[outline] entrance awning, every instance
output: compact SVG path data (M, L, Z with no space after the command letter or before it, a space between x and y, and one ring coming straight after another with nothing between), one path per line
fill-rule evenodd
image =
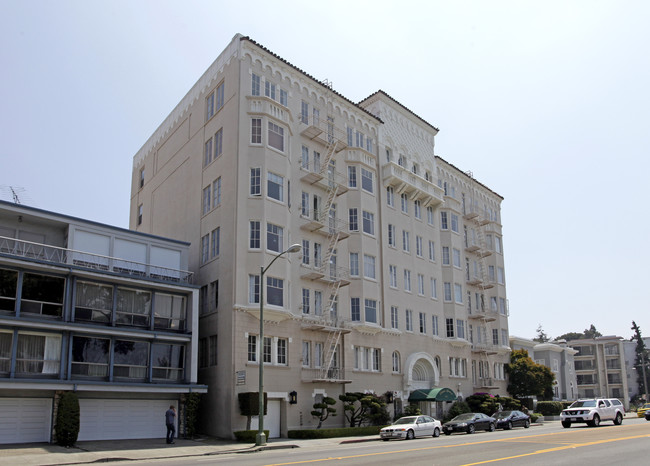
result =
M413 391L410 395L408 399L409 402L426 401L454 401L458 398L455 393L452 389L446 388L437 388L433 389L420 389Z

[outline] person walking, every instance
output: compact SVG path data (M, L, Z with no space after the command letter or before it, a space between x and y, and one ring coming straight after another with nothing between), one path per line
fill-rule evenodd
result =
M175 428L175 421L176 413L174 405L170 405L170 408L166 411L165 415L165 419L167 430L166 440L167 444L174 444Z

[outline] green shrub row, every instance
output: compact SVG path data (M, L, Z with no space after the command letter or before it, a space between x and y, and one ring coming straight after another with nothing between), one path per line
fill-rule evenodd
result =
M544 416L558 416L564 408L563 403L558 401L538 401L536 408L536 412L537 412Z
M542 416L540 413L531 412L529 413L531 422L534 423Z
M256 443L256 436L259 430L245 430L243 431L237 431L233 432L237 441L241 442L252 443ZM269 430L264 430L267 440L269 435Z
M312 439L359 436L378 435L380 430L384 426L366 426L362 427L355 427L316 429L292 430L288 431L288 437L296 439Z

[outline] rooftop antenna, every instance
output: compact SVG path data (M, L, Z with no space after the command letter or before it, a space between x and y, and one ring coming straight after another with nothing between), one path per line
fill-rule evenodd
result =
M0 185L0 191L4 193L10 194L12 199L15 204L22 204L21 199L19 194L25 193L25 188L12 186Z

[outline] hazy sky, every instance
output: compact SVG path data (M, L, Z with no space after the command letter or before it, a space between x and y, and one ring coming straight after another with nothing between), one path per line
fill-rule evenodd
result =
M128 228L132 157L237 32L247 35L318 79L332 81L336 91L357 102L380 88L440 130L436 143L436 153L463 170L471 170L476 178L503 196L502 213L511 334L532 338L539 323L550 336L586 329L592 323L603 333L630 337L632 319L650 336L650 314L645 289L650 289L650 184L648 180L650 136L650 1L524 1L280 1L70 1L0 0L0 199L12 200L7 186L14 186L24 204Z

